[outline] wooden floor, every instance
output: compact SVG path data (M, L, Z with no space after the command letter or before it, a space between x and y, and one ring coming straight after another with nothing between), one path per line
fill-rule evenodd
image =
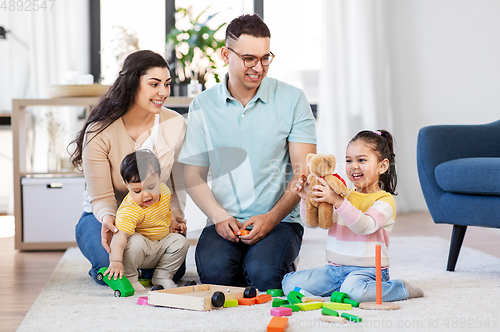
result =
M14 241L13 237L0 238L0 331L15 331L51 275L63 252L19 252L14 249ZM399 215L393 231L392 236L414 236L418 235L429 236L440 236L450 240L452 227L448 225L435 225L427 212L423 212L404 214ZM500 230L474 227L469 227L463 244L477 249L495 256L500 257L499 245L500 241ZM443 269L446 269L446 262L443 262Z

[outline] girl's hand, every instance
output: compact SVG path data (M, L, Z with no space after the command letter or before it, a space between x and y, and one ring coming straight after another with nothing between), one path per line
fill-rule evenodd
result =
M340 195L333 191L326 181L321 178L316 178L321 184L316 185L312 188L315 201L320 202L325 202L331 204L336 208L338 208L343 204L344 198Z
M305 201L309 193L310 188L307 178L304 174L301 174L299 177L298 181L297 181L294 189L301 198L301 199Z

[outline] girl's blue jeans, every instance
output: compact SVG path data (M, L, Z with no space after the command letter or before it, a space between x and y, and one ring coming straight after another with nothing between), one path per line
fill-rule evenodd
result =
M101 228L102 224L98 221L92 213L83 212L83 213L76 227L75 232L77 244L83 255L88 259L91 264L91 268L89 272L90 276L98 283L105 285L104 281L97 281L97 274L100 268L109 266L109 255L102 245L101 238ZM184 262L173 278L174 282L178 281L185 273L186 266ZM154 268L153 271L148 271L149 276L153 274Z
M350 299L360 302L372 302L376 301L376 275L375 268L371 268L351 266L338 266L327 265L317 268L289 273L285 275L281 286L286 295L296 287L300 287L309 296L316 296L329 297L334 291L338 291L347 293ZM404 283L400 280L390 280L389 273L389 268L382 270L382 301L395 301L408 299L408 292Z

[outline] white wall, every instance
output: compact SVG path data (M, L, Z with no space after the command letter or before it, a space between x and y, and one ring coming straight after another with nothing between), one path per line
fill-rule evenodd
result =
M424 126L436 124L471 124L491 122L500 119L500 39L498 35L500 28L500 0L388 0L384 1L392 76L392 105L395 118L395 134L397 149L399 191L406 194L397 197L399 211L421 210L426 209L418 178L416 163L416 142L419 129Z

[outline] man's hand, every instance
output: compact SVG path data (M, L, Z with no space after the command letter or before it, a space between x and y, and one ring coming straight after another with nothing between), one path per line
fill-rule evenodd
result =
M115 217L110 215L106 215L103 219L101 230L101 239L102 245L107 252L110 253L111 251L110 245L113 234L118 232L118 230L115 225Z
M124 268L122 262L111 262L110 265L106 271L105 270L104 276L108 275L109 272L108 280L111 280L114 276L114 280L118 280L116 279L118 278L122 279L124 272Z
M280 221L272 220L268 214L263 214L261 215L257 215L250 218L244 223L241 229L245 229L251 225L254 226L253 227L249 234L240 237L241 242L245 244L252 245L256 243L266 236L270 232L277 226Z
M225 239L232 242L237 243L241 240L235 234L235 232L239 234L239 230L242 229L241 224L238 220L233 217L227 219L217 223L215 223L215 228L218 234Z

